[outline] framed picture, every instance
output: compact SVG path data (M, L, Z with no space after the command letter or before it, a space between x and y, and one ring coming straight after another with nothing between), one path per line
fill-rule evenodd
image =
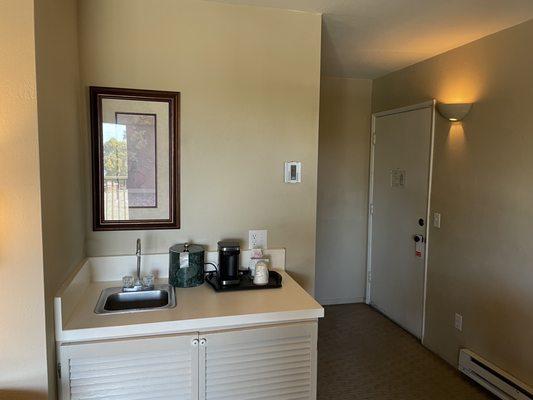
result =
M93 188L93 230L104 230L178 229L180 225L179 220L179 181L179 109L180 93L174 92L98 87L90 87Z

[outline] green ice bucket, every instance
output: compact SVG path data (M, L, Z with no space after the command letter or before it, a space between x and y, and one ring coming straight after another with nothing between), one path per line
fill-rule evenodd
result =
M203 247L199 245L185 243L173 245L169 250L169 284L175 287L185 288L198 286L204 283L204 263L205 251Z

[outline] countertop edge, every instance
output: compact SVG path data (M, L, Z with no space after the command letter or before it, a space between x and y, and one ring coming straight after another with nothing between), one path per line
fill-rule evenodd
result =
M267 324L285 323L309 320L316 320L324 316L324 309L322 307L310 309L252 314L233 316L214 317L188 320L168 321L140 324L69 330L62 330L56 339L57 343L67 343L113 339L128 338L143 336L165 335L170 334L179 334L197 331L217 330L227 328L246 327Z

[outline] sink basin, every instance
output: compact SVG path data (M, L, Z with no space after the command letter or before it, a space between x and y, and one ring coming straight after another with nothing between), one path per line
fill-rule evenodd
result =
M123 313L157 310L172 308L176 306L176 302L174 289L171 285L165 284L154 285L153 290L147 290L132 292L123 292L121 287L114 287L103 290L100 296L94 312L98 314Z

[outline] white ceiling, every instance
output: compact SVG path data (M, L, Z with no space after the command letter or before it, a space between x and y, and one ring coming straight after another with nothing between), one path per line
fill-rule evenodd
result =
M226 3L272 7L285 9L323 13L324 28L323 33L323 73L328 75L358 78L375 78L439 54L490 34L515 25L533 18L533 0L214 0Z

